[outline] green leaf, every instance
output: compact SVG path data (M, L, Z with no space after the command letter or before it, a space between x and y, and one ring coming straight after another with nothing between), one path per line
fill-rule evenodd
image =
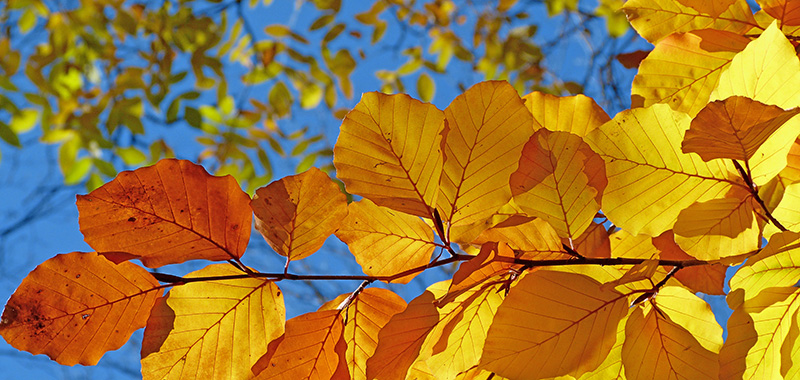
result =
M133 166L138 165L142 163L146 160L146 156L143 152L136 148L131 146L132 147L120 147L116 149L116 153L123 161L126 165Z
M107 177L115 177L117 174L117 172L113 165L109 162L99 158L94 158L92 161L94 165L100 172Z
M17 147L21 147L21 145L17 135L9 126L9 125L0 121L0 138L9 144Z
M314 83L310 83L301 89L300 94L300 104L303 109L309 109L317 107L321 101L324 94L323 89L318 85Z
M200 114L205 118L215 123L222 123L223 119L221 113L215 107L208 105L200 105L199 110Z
M21 33L25 34L31 30L35 26L36 22L36 15L33 8L30 7L25 9L25 10L20 17L18 21L18 26L21 32Z
M81 182L89 173L92 167L92 159L87 157L79 159L64 173L64 178L65 184L69 185L73 185Z
M323 38L323 44L325 44L333 40L338 37L345 28L345 24L339 23L331 28L326 34Z
M430 102L433 98L435 91L435 84L427 73L423 72L418 78L416 85L417 92L421 100L425 102Z
M180 103L181 97L176 97L172 101L168 107L166 114L166 122L169 123L175 122L177 120L180 107Z
M316 154L311 154L307 156L297 165L296 172L300 173L305 171L311 168L314 164L316 160Z
M186 106L184 109L184 117L187 123L191 126L200 130L202 122L202 117L200 113L197 109L190 107Z
M88 192L91 192L103 185L105 182L101 177L101 176L96 173L92 173L87 181L85 185Z
M314 21L309 28L309 31L312 31L320 29L325 26L331 23L335 18L335 16L331 14L327 14L321 16Z
M289 36L291 34L291 30L287 26L280 24L273 24L268 26L264 29L266 34L273 37L278 38Z
M292 96L287 87L282 81L278 81L272 88L269 93L268 99L270 104L273 108L278 116L282 117L290 113L292 102L293 104Z
M27 132L31 130L35 125L38 119L38 112L33 109L24 109L17 114L12 116L9 126L11 130L18 134Z

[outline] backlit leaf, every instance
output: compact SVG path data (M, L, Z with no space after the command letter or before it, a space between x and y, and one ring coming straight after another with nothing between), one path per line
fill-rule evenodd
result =
M194 379L200 374L207 379L250 378L250 367L266 352L268 343L283 335L285 315L282 293L273 282L256 278L194 282L176 286L157 303L148 321L142 344L142 373L144 379ZM216 264L188 274L187 278L196 277L234 275L243 273L228 264Z
M793 0L758 0L757 2L763 11L776 19L781 21L781 25L786 25L795 26L800 25L800 2Z
M615 343L618 324L627 313L627 300L623 295L613 290L602 290L598 282L586 276L570 273L540 270L528 274L514 286L499 309L489 330L480 366L505 377L518 378L534 373L543 378L568 374L578 376L595 369L602 363Z
M784 339L788 333L800 303L798 299L800 291L793 287L773 287L763 291L757 296L739 305L727 322L728 335L719 356L720 364L720 379L781 379L781 361L780 352Z
M448 128L444 149L445 159L439 197L437 204L444 220L452 225L465 225L484 220L493 214L511 199L511 190L508 184L508 177L517 169L522 148L533 132L533 119L514 88L506 82L491 81L477 84L455 99L445 111Z
M365 273L370 276L388 276L428 264L436 247L433 232L429 226L419 218L376 205L366 198L347 206L348 213L345 219L336 221L339 226L336 236L348 245L349 249ZM419 273L415 273L395 280L395 282L406 283Z
M508 274L510 269L515 266L513 264L497 260L497 257L514 258L514 253L505 243L487 242L482 245L478 255L468 261L462 263L454 274L452 281L445 297L439 300L439 306L455 300L455 298L462 294L494 277L498 277L504 274Z
M788 231L772 235L767 245L756 255L748 259L746 263L734 274L730 281L731 293L738 289L744 289L744 300L748 300L758 296L761 292L770 287L786 287L795 285L800 279L800 258L798 254L800 250L800 234Z
M774 21L759 37L752 42L740 53L735 56L730 65L720 76L718 86L711 95L710 100L724 99L733 96L744 96L763 103L787 109L800 105L800 61L796 55L793 45L778 28Z
M745 48L751 40L738 34L715 30L700 30L688 33L677 33L669 36L658 42L652 52L643 60L633 81L632 90L632 107L647 107L656 103L666 103L676 110L695 116L707 103L711 93L717 85L722 71L727 68L734 56Z
M694 292L699 292L712 295L725 295L724 287L725 283L727 266L717 263L714 264L685 267L678 271L674 276L679 281ZM674 241L674 235L672 231L668 231L652 239L652 244L658 249L660 258L666 260L692 260L695 259L682 250Z
M754 214L754 202L751 195L741 190L737 196L714 199L704 202L695 203L680 212L674 227L675 241L686 253L700 260L715 260L723 257L732 256L756 250L760 244L760 231L757 218Z
M340 315L344 317L344 340L347 345L345 355L351 379L360 380L366 380L366 362L374 354L377 344L379 331L386 325L392 316L404 310L407 306L405 301L397 295L389 290L378 288L367 288L359 294L351 304ZM336 309L349 294L345 294L324 305L319 310Z
M745 186L727 178L735 171L729 162L703 162L698 156L682 153L679 148L685 132L691 122L686 114L674 111L664 104L657 104L647 108L640 108L622 112L613 119L588 135L587 142L605 159L608 184L602 198L603 212L616 225L635 235L642 233L652 236L657 236L672 227L681 211L695 202L701 202L721 197L734 185Z
M568 132L583 137L589 132L597 128L610 119L603 109L591 98L581 95L561 97L539 92L533 92L523 97L525 105L529 110L537 124L551 131L557 131Z
M703 7L699 10L681 3L686 2L701 4L703 0L684 0L680 1L666 0L631 0L626 2L622 9L626 14L633 27L639 34L650 42L654 43L673 33L679 33L702 29L713 29L730 31L741 34L756 25L749 6L745 0L737 0L718 16L706 13L709 7Z
M769 106L757 101L739 96L733 96L723 100L710 103L698 113L691 123L690 129L686 131L685 137L682 145L682 151L686 153L694 152L701 156L704 161L719 158L726 158L746 161L750 159L767 139L787 121L799 113L800 109L786 111L776 106Z
M415 215L431 218L436 202L442 168L441 144L444 127L444 114L433 105L422 103L405 95L386 95L378 93L365 93L358 104L346 117L341 126L339 138L334 149L334 161L337 171L337 177L344 182L348 192L368 198L379 205Z
M184 160L164 159L155 165L121 173L113 180L87 195L78 195L77 200L81 230L87 243L99 252L126 252L139 257L145 266L154 267L195 259L224 260L239 258L243 254L249 239L251 227L251 212L249 208L249 198L231 176L215 177L207 173L203 167Z
M722 343L722 330L716 323L712 312L706 303L684 289L676 287L666 287L659 292L655 304L648 307L637 307L629 318L626 325L626 339L622 349L622 357L626 378L631 379L660 379L664 378L693 379L716 379L719 369L717 353ZM692 314L686 309L688 307L702 311L700 315ZM684 323L692 326L687 330Z
M506 226L504 222L485 231L471 243L476 244L484 244L488 242L503 242L506 244L518 254L520 258L537 260L558 259L563 259L572 257L565 252L555 231L548 223L541 219L535 219L528 222Z
M0 321L0 334L13 347L36 354L44 354L62 365L96 365L105 352L118 349L129 339L132 333L145 325L151 309L162 290L155 278L139 266L127 262L116 264L95 253L74 252L56 256L42 263L26 277L8 301Z
M286 322L286 333L281 339L270 345L269 350L258 362L253 368L253 373L257 375L254 379L283 379L287 380L349 378L345 356L345 342L343 338L343 329L342 320L339 315L339 310L326 310L308 313L291 319Z
M600 206L600 198L607 183L603 159L596 153L578 136L567 132L554 132L544 129L536 132L524 146L519 167L511 176L510 184L515 203L524 211L532 216L540 217L551 224L561 237L578 238L591 223Z
M316 252L330 235L334 233L347 213L346 196L340 191L339 186L326 174L315 167L303 173L283 178L257 190L251 204L256 220L256 228L276 252L290 260L299 260Z

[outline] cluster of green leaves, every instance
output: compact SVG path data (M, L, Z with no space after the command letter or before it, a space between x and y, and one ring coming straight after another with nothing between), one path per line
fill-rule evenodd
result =
M543 65L543 49L532 41L536 28L524 5L513 1L481 5L444 0L376 0L359 12L343 11L341 1L323 0L296 3L295 9L269 1L191 1L140 2L79 0L64 5L44 0L12 0L4 3L0 15L6 33L0 39L0 112L8 113L8 122L0 121L0 138L14 146L22 146L19 137L39 125L42 143L59 145L59 163L67 185L87 181L90 190L117 174L117 168L144 165L173 155L173 146L164 139L156 139L156 128L186 122L200 133L198 140L204 150L196 157L219 174L232 174L251 191L271 180L275 155L294 157L301 172L317 162L330 162L331 150L320 128L292 127L282 121L302 110L321 109L342 119L355 92L352 77L359 64L383 60L376 74L385 92L406 92L405 86L414 83L419 96L429 102L443 73L453 68L453 57L485 79L507 79L520 90L538 86L551 92L580 91L580 84L554 81L559 76ZM310 21L293 24L255 25L251 15L275 8ZM616 2L604 0L590 17L607 17L614 36L620 35L621 16L606 12ZM546 1L551 15L577 11L577 1ZM387 49L400 57L401 65L393 66L398 59L384 59Z

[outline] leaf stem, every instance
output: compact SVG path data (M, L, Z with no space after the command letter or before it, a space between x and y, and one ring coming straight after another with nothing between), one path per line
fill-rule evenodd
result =
M745 182L746 183L751 194L759 205L760 205L766 216L775 227L782 231L787 231L787 228L782 225L771 213L768 209L764 201L759 197L758 191L749 174L749 167L747 171L746 171L737 160L732 160L734 165L739 172Z

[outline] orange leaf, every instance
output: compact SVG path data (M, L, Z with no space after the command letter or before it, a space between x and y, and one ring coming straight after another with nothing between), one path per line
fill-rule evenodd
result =
M593 222L583 233L582 235L572 241L573 249L584 257L599 258L607 258L611 257L610 235L603 224ZM565 238L561 241L568 246L570 246L569 239Z
M552 131L568 132L583 137L589 132L595 129L610 119L604 110L591 98L581 95L565 97L560 97L539 92L533 92L521 98L525 101L525 105L532 114L535 122L540 126Z
M513 249L523 259L541 260L554 259L564 259L572 257L565 252L558 236L551 226L543 220L539 219L535 219L529 222L507 226L505 222L485 231L471 243L483 245L488 242L503 242Z
M514 258L514 253L505 243L489 242L485 242L481 247L479 254L468 261L461 264L454 275L446 296L439 300L438 305L442 305L454 301L458 296L480 284L484 283L490 278L507 274L514 264L495 260L499 257Z
M282 293L273 282L256 278L193 282L176 286L156 304L147 323L142 344L142 373L144 379L193 379L199 374L208 379L246 378L252 375L249 370L266 351L268 343L282 335L284 331L285 312ZM241 271L228 264L216 264L191 273L185 278L230 275L242 275Z
M364 273L370 276L389 276L428 264L436 247L432 230L427 224L418 217L402 213L383 207L379 207L366 198L348 205L348 214L344 221L336 221L342 224L335 235L348 245L350 251L361 266ZM391 281L402 283L406 283L419 273L419 272Z
M203 167L184 160L165 159L152 166L120 173L115 179L86 195L78 195L77 200L80 227L86 242L99 252L125 252L138 256L146 267L157 267L195 259L222 260L239 258L244 252L249 240L252 219L249 207L249 198L231 176L215 177L208 174Z
M630 69L639 68L643 60L650 54L652 50L638 50L633 52L627 53L619 54L615 57L625 68Z
M334 150L334 164L337 170L337 175L345 184L348 192L368 198L378 205L414 215L431 218L438 191L443 159L441 149L444 127L444 113L432 105L413 99L406 95L389 95L373 92L364 94L360 102L344 119Z
M724 288L727 266L720 264L711 264L686 267L675 273L674 277L694 292L699 292L712 295L725 295ZM682 250L674 241L674 235L672 231L668 231L652 239L652 243L659 251L660 258L666 260L693 260L695 259Z
M515 203L526 213L544 219L552 225L561 237L577 238L591 223L600 206L600 200L607 183L604 160L596 153L578 136L567 132L553 132L543 129L536 132L524 146L518 169L510 176L510 184Z
M161 296L162 288L154 278L140 266L125 262L116 265L95 253L74 252L56 256L42 263L26 277L8 301L0 322L0 333L8 343L18 349L37 354L45 354L62 365L95 365L105 352L118 349L128 340L134 331L144 326L157 297Z
M290 260L300 260L316 252L330 235L334 233L347 212L346 197L328 175L316 168L312 168L303 173L285 177L257 190L251 204L256 220L256 228L278 254L285 256Z
M452 225L466 225L487 219L511 199L511 190L508 183L509 175L517 169L523 145L533 133L533 119L514 88L506 82L491 81L477 84L455 99L445 111L448 128L444 148L445 159L437 204L444 220Z
M528 274L514 286L497 312L488 333L480 366L505 377L520 378L533 373L542 378L565 375L579 376L598 367L604 360L616 341L617 326L626 314L628 307L626 297L614 290L602 289L597 281L583 275L545 270L540 270Z
M786 25L795 26L800 25L800 1L796 0L757 0L762 10L776 19L781 20L781 25Z
M634 28L639 34L650 42L654 43L673 33L679 33L702 29L713 29L730 31L741 34L755 26L756 24L749 6L745 0L735 0L722 12L718 14L710 14L709 11L716 13L720 10L716 5L703 5L708 0L628 0L622 8ZM687 3L695 6L686 5L681 3ZM721 0L715 0L717 4Z
M726 158L745 161L750 159L764 142L789 119L800 113L800 109L785 111L779 107L767 105L751 99L740 96L733 96L723 100L710 103L698 113L691 123L690 129L686 131L682 147L684 153L695 152L705 161L718 158Z
M263 356L253 368L257 380L270 379L284 379L288 380L349 378L345 356L345 342L343 338L343 327L341 318L338 310L327 310L308 313L291 319L286 322L286 332L277 345L270 345L269 352Z
M377 346L379 332L393 316L406 308L406 302L396 294L388 290L379 288L367 288L361 292L349 306L341 314L345 319L343 336L347 346L345 355L351 379L360 380L366 380L366 362L374 353ZM344 294L323 305L319 310L327 310L336 309L351 294Z
M702 0L677 0L677 2L687 7L689 7L703 14L705 14L715 18L718 17L738 0L718 0L714 1Z

